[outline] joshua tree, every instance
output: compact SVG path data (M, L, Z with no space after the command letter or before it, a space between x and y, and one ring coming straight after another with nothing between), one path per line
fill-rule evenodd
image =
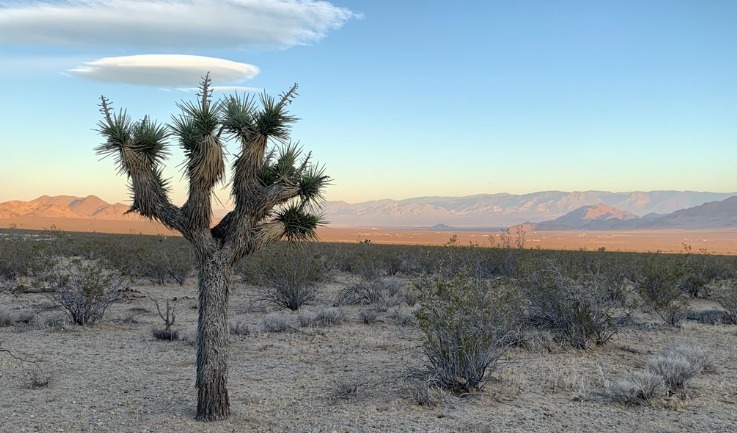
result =
M322 202L322 193L330 178L324 174L324 167L311 162L310 153L303 157L299 146L289 142L290 125L297 120L287 112L287 106L296 95L297 84L275 99L265 93L258 98L234 95L213 103L209 73L200 84L196 102L182 102L177 105L181 112L169 125L161 125L147 118L134 123L125 110L114 112L108 99L101 96L101 119L97 129L106 141L96 148L99 155L113 155L120 173L128 176L133 201L129 212L136 212L182 234L194 246L199 274L198 289L199 314L198 322L196 387L198 391L197 420L227 419L230 411L227 389L227 363L226 354L228 334L227 312L229 281L234 263L246 256L278 240L304 240L316 237L315 229L324 222L318 212ZM162 177L162 165L168 154L167 139L172 136L177 139L187 158L182 167L189 182L188 198L182 207L174 206L168 196L168 182ZM224 179L226 168L224 139L235 141L239 146L234 157L231 180L234 209L212 228L212 188Z

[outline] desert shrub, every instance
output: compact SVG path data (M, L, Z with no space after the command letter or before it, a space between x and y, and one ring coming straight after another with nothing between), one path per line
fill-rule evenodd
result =
M415 403L420 406L435 406L441 401L442 397L440 393L440 388L432 384L432 382L425 380L408 380L405 385L405 388L408 392Z
M694 298L707 298L709 295L709 287L710 283L728 278L729 271L725 264L715 258L702 249L699 253L693 253L691 246L684 244L684 253L681 258L682 266L682 274L678 284L680 289L685 293Z
M620 403L630 405L650 404L656 399L665 397L667 393L666 383L661 375L649 372L635 372L623 378L618 379L613 382L606 388L605 393L610 400Z
M359 311L359 318L362 323L366 324L370 324L375 323L378 319L378 312L373 309L364 309Z
M31 370L28 374L28 387L31 389L39 389L48 387L50 383L51 379L51 375L43 371L39 368Z
M343 380L336 383L332 392L332 398L336 400L350 400L356 398L358 394L358 389L362 384L355 381L349 380Z
M390 315L396 325L403 327L413 325L415 322L415 318L414 314L410 311L403 309L397 309Z
M416 312L419 326L424 335L423 348L433 371L442 385L455 392L466 392L479 388L485 380L486 372L494 368L502 355L519 339L520 327L519 300L514 289L500 280L492 281L475 279L465 274L451 279L443 278L426 279L419 282L420 298L420 307Z
M645 260L636 282L638 291L646 306L650 308L668 324L672 326L679 326L686 316L686 304L681 299L683 293L679 285L683 275L682 262L676 256L668 257L662 254L653 254Z
M51 288L50 298L65 310L74 323L80 325L92 325L99 321L110 306L121 297L123 286L121 277L98 263L92 262L84 262L78 259L74 259L64 264L60 264L47 278Z
M153 329L153 335L156 339L170 341L179 340L179 332L171 329L171 328L175 322L176 317L175 312L175 308L172 306L167 298L165 313L163 313L159 305L158 301L154 301L156 306L157 311L160 317L164 322L164 329L157 328Z
M0 236L0 278L11 280L15 280L20 277L33 275L39 272L43 264L43 253L44 241L30 234L23 234L19 233L15 230L11 230L3 236Z
M386 310L389 306L401 303L401 295L402 283L395 279L384 277L377 277L372 279L366 278L362 278L357 282L349 285L340 291L334 303L336 305L375 305L379 308Z
M303 312L299 314L298 319L300 323L300 326L305 327L313 326L328 327L342 323L345 319L345 313L341 310L337 308L323 308L315 312Z
M271 333L277 333L293 331L294 329L286 318L280 314L276 313L270 313L263 318L261 322L261 327L263 331Z
M249 336L251 332L250 329L246 323L242 321L238 321L230 324L229 329L229 334L244 337Z
M725 311L714 309L707 309L703 310L689 310L686 316L687 320L696 321L696 322L711 325L715 325L725 323L729 323L731 319L730 319Z
M178 330L168 329L155 328L152 330L152 334L156 339L164 341L176 341L180 339L180 335Z
M725 309L725 317L729 323L737 324L737 279L732 279L725 282L714 295L714 299Z
M263 251L259 255L249 258L254 260L243 268L248 280L262 287L259 299L293 311L297 310L302 306L315 300L317 293L317 288L320 283L326 280L328 275L325 269L324 257L316 253L315 248L308 244L288 244L275 246Z
M698 347L693 345L680 345L669 348L664 354L653 359L648 362L648 372L661 376L666 386L671 392L675 392L683 388L688 380L705 371L709 371L713 369L713 363L710 357L702 350Z
M577 348L586 348L591 338L599 345L605 344L620 328L616 317L618 302L609 296L613 285L622 284L599 269L581 269L578 275L570 276L566 275L561 264L551 260L543 260L535 263L529 270L527 278L524 279L524 291L528 304L528 318L532 327L549 330L561 341L565 341Z
M12 312L1 309L0 312L0 327L13 326L17 324L28 324L32 321L34 317L34 313L29 310L23 310L15 312Z

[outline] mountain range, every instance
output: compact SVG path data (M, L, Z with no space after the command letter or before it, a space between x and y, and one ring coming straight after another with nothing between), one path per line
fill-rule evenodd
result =
M639 217L669 214L676 211L702 205L708 202L724 200L737 194L684 191L660 191L619 193L600 191L566 192L549 191L519 195L509 194L487 194L462 197L424 197L401 200L380 200L352 204L340 201L330 201L326 203L325 216L334 226L368 226L404 228L430 227L439 224L460 228L473 228L506 227L528 222L537 223L556 219L585 206L606 205L620 212L626 212Z
M0 219L8 219L16 217L66 218L104 219L111 220L125 220L138 219L138 216L124 214L130 207L121 203L111 204L106 202L96 196L92 195L85 197L65 196L49 196L45 195L30 201L11 201L0 203Z
M590 230L704 228L737 227L737 194L683 191L660 191L617 193L597 191L573 192L549 191L521 195L505 194L488 194L463 197L424 197L401 200L382 200L351 204L346 202L328 201L324 209L326 218L333 227L362 227L450 229L484 229L514 226L524 224L527 230ZM26 228L48 227L52 223L64 228L57 220L81 230L111 231L99 228L104 224L118 231L162 232L162 226L143 220L136 214L124 214L130 207L120 203L110 204L92 194L86 197L64 196L43 196L31 201L11 201L0 203L0 227L15 225ZM223 216L227 210L214 210L216 216ZM136 228L127 229L129 224Z
M649 214L639 217L627 211L623 211L607 205L591 205L582 207L553 220L537 223L522 224L527 231L601 230L647 230L670 229L710 229L737 228L737 195L724 200L709 202L694 207L678 210L665 215Z

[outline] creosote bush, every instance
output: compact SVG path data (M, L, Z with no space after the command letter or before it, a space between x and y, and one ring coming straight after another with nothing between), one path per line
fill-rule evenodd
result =
M108 308L121 297L123 288L122 278L118 275L95 262L85 262L79 259L73 259L67 263L59 265L47 278L51 288L50 298L64 309L75 324L80 325L93 325L101 319Z
M440 384L455 392L464 393L479 389L484 382L487 370L493 369L502 355L519 340L521 324L519 309L520 301L516 290L501 280L492 281L475 279L465 274L450 279L446 278L425 279L418 283L421 307L415 312L419 326L424 335L423 347L432 369Z
M737 324L737 279L732 279L723 283L722 287L715 293L714 298L725 310L725 316L728 321L733 324Z
M587 270L582 268L576 273L566 270L562 264L549 260L543 260L532 265L524 282L524 292L528 302L528 319L534 328L551 331L559 341L564 341L577 348L586 348L590 340L594 340L598 346L606 343L618 332L619 327L616 315L618 311L619 300L611 296L613 286L623 283L604 272L598 266Z
M684 273L683 262L677 257L668 257L662 254L652 254L645 261L640 271L636 282L639 293L647 307L661 317L666 324L676 327L685 319L687 312L685 303L682 299L683 292L680 286Z
M323 257L317 253L316 249L308 244L298 244L282 243L271 247L245 260L243 271L244 275L252 282L262 287L260 299L286 309L294 311L316 299L318 285L328 277Z

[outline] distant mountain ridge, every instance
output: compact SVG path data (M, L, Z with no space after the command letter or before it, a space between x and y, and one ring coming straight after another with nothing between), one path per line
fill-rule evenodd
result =
M723 200L737 194L687 191L614 192L598 191L565 192L559 191L547 191L520 195L508 194L486 194L461 197L423 197L400 200L379 200L352 204L338 201L327 201L325 210L326 218L332 225L341 226L420 227L429 227L439 224L456 227L496 227L517 225L526 222L534 223L553 220L584 206L607 205L620 211L642 216L649 214L663 215L709 202Z
M729 207L732 199L721 205L709 203L723 201L737 194L684 191L662 191L617 193L597 191L573 192L548 191L521 195L505 194L488 194L463 197L422 197L403 200L382 200L351 204L344 202L326 202L325 217L334 226L402 228L467 229L475 228L506 227L527 223L549 230L584 229L653 228L694 227L701 225L712 227L728 226L737 212ZM140 221L138 214L125 214L130 206L120 203L111 204L93 195L85 197L45 195L30 201L11 201L0 203L0 218L6 226L15 218L34 219L82 219L100 221ZM215 209L214 215L221 217L225 210ZM700 211L692 209L703 205Z
M530 223L524 224L525 230L542 231L587 230L612 230L633 229L646 230L669 229L707 229L737 228L737 195L724 200L709 202L689 208L675 211L665 215L648 214L643 217L639 217L627 211L622 211L607 205L584 206L553 220L537 223Z
M121 203L109 204L93 194L86 197L62 196L49 196L45 195L28 202L20 201L11 201L0 203L0 219L19 217L58 218L78 218L116 220L127 220L133 218L139 218L131 215L124 215L130 207Z

